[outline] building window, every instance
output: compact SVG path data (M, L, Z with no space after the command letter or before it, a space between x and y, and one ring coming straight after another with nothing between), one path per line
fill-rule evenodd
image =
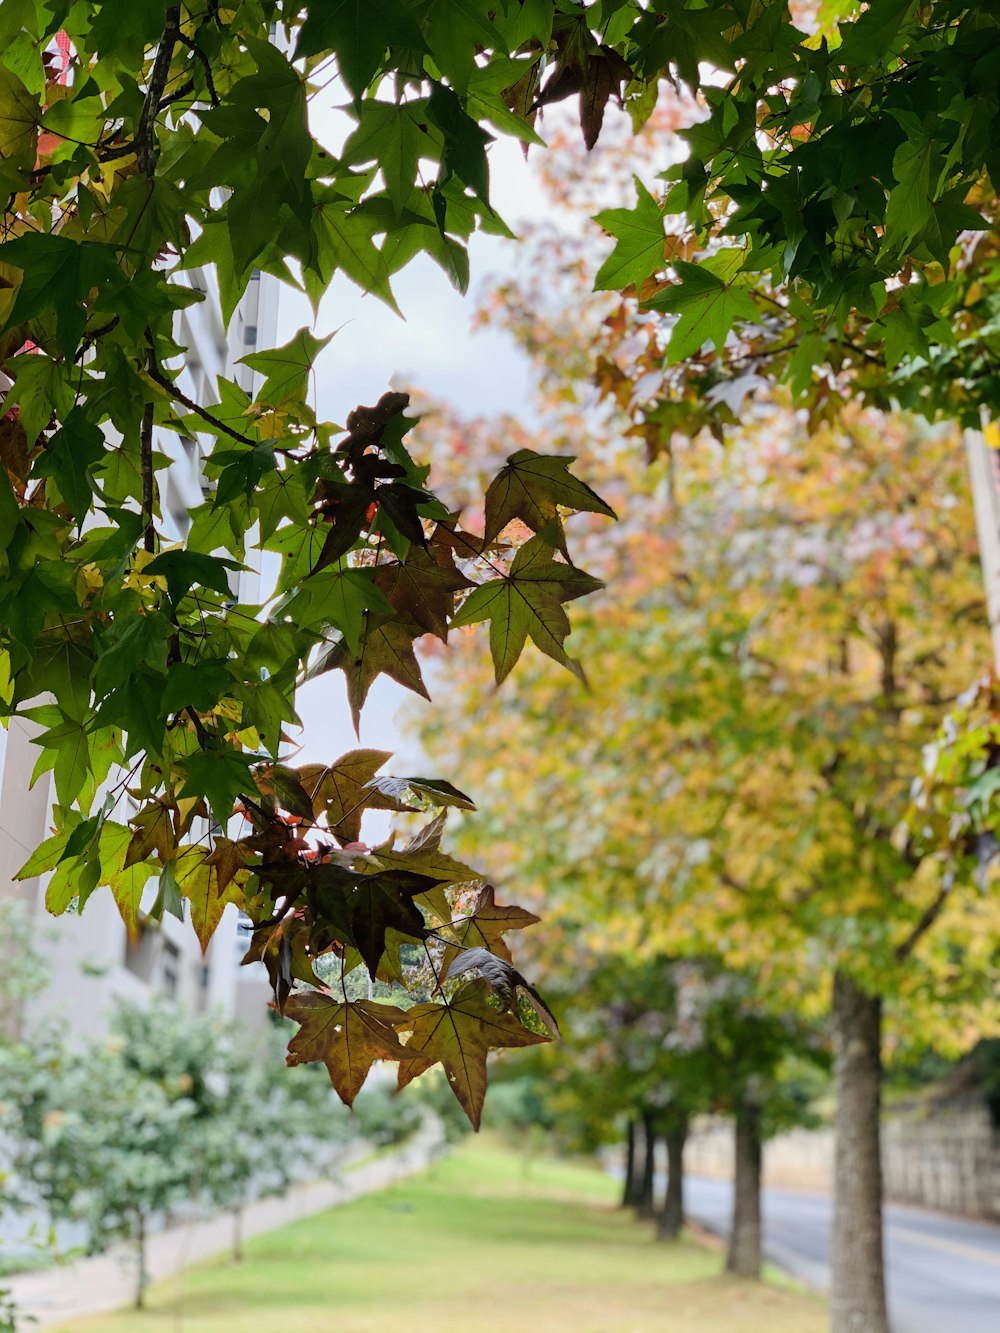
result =
M155 944L157 933L141 920L136 935L129 934L126 939L124 961L124 966L148 985L152 980L155 957Z
M161 977L161 991L170 998L176 998L178 987L178 967L180 956L180 952L177 946L169 940L164 939L163 943L164 947L163 962Z

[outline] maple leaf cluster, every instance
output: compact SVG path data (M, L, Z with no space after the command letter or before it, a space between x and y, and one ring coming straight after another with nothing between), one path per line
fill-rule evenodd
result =
M477 1129L486 1089L486 1057L490 1048L533 1045L558 1034L557 1024L537 992L513 966L503 933L535 923L539 918L519 907L497 904L493 890L474 869L443 852L440 839L448 807L473 808L470 800L445 781L377 775L391 755L378 750L356 750L329 765L270 766L256 775L261 800L244 804L253 831L234 843L220 838L206 864L224 862L245 885L253 864L257 889L245 898L256 925L245 960L266 965L280 1010L303 1026L289 1046L289 1064L322 1060L341 1099L351 1105L375 1060L399 1061L399 1087L440 1062L459 1101ZM364 809L411 811L430 805L441 808L404 846L397 848L393 839L371 848L357 840ZM399 1003L348 997L347 977L363 963L371 979L391 985ZM320 990L314 965L320 959L335 981Z

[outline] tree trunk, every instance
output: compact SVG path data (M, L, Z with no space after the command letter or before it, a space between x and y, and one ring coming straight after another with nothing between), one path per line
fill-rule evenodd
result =
M835 1187L832 1246L831 1333L888 1333L884 1278L880 1141L881 1043L881 1001L861 990L853 980L839 972L834 977L833 1008L833 1042L836 1103L835 1120Z
M651 1218L655 1212L654 1188L655 1172L655 1157L656 1137L652 1116L648 1113L643 1113L642 1119L643 1129L643 1161L640 1191L636 1204L640 1218Z
M236 1206L233 1211L233 1260L240 1263L244 1257L243 1248L243 1204Z
M749 1101L740 1101L735 1118L735 1167L733 1221L726 1266L727 1271L742 1277L759 1278L761 1269L761 1219L760 1196L761 1162L760 1108Z
M138 1267L134 1307L139 1310L144 1309L144 1297L147 1281L146 1252L146 1218L143 1211L137 1209L136 1218L136 1231L135 1236Z
M672 1125L665 1136L667 1152L667 1179L664 1205L658 1220L657 1234L660 1239L677 1240L684 1222L683 1183L683 1156L688 1130L687 1116L683 1116Z
M630 1117L627 1124L625 1172L623 1186L622 1207L629 1207L635 1204L638 1192L636 1140L636 1121Z

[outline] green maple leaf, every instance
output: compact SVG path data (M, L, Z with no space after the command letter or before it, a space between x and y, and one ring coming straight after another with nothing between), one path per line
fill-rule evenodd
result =
M318 353L333 339L334 333L320 339L315 337L307 327L299 329L284 346L267 351L251 353L239 361L266 377L255 401L275 406L291 401L303 401L306 396L311 372Z
M362 163L377 163L385 181L386 192L398 217L414 192L420 156L434 155L434 146L426 125L426 103L422 100L402 105L366 99L358 109L358 126L348 138L342 150L340 160L345 167Z
M398 45L420 53L426 49L421 32L406 6L399 0L318 0L311 5L299 33L296 49L297 58L332 51L337 57L340 75L354 96L358 99L382 64L388 47Z
M704 264L697 265L675 260L673 265L682 281L678 284L658 293L645 304L648 309L678 314L678 319L673 328L667 350L667 358L670 363L681 361L698 353L706 342L711 342L720 353L730 331L737 322L759 323L759 312L748 291L722 279Z
M379 589L373 570L368 569L336 568L320 568L320 563L292 601L282 608L285 614L291 614L301 629L309 629L315 626L327 627L332 625L340 630L350 652L358 653L365 630L379 621L393 618L394 608ZM338 532L340 524L331 527L331 534Z
M588 486L568 470L575 457L571 455L543 456L529 449L523 449L509 457L505 466L490 483L485 499L485 523L484 540L489 544L513 519L519 519L536 533L542 532L557 518L559 506L574 511L594 512L616 519L614 511Z
M4 327L10 328L19 323L50 312L55 314L57 338L64 353L71 357L78 348L84 331L87 315L86 304L94 288L101 290L103 299L114 293L127 302L126 282L117 262L117 250L111 245L87 241L75 241L60 235L33 233L17 237L0 245L0 260L23 270L23 277Z
M123 681L129 679L144 664L157 671L166 671L168 646L174 630L169 618L159 611L140 616L118 616L97 641L100 652L94 677L95 690L99 697L109 692Z
M209 712L222 697L233 692L234 678L225 659L210 658L203 661L173 663L170 668L167 685L160 701L160 708L163 713L179 712L188 706L199 712Z
M291 1066L309 1062L321 1062L326 1065L333 1086L344 1103L351 1107L373 1064L382 1060L406 1060L410 1054L400 1041L395 1029L408 1022L406 1012L392 1005L370 1001L340 1002L325 995L315 991L293 993L285 1003L284 1014L302 1026L289 1044L287 1062Z
M665 223L659 205L639 179L634 177L638 200L636 209L610 209L599 213L594 220L617 240L617 245L598 270L594 284L595 290L617 291L632 285L639 287L642 282L664 266Z
M601 581L575 566L555 559L553 548L555 533L549 529L532 538L519 549L511 568L511 575L521 585L531 583L551 588L561 601L570 601L599 590L605 585Z
M62 497L75 517L81 521L91 508L95 488L92 473L93 466L102 459L106 451L106 442L100 429L88 420L82 410L74 408L67 416L63 425L46 443L44 450L36 461L32 471L32 476L48 476L54 480Z
M57 797L60 805L66 808L70 807L83 790L91 770L90 745L91 739L88 727L83 723L56 711L60 720L37 737L36 744L44 748L35 768L32 781L49 768L53 768Z
M566 654L562 645L570 630L569 620L557 596L547 587L520 588L511 577L505 577L482 586L472 593L453 623L460 626L486 620L490 621L490 644L497 685L504 680L518 660L529 637L547 655L580 674L580 668Z
M490 624L490 643L497 684L501 683L515 665L529 637L539 649L583 679L582 668L565 653L563 644L570 631L570 624L562 603L601 586L598 581L569 565L555 561L546 534L532 539L519 550L507 575L478 587L463 604L453 622L455 627L488 620Z
M374 244L373 237L377 230L377 219L370 217L363 208L352 208L339 197L320 197L314 214L313 231L318 249L316 266L308 268L305 273L306 288L314 302L325 292L335 272L340 271L365 292L375 295L397 314L401 313L391 289L389 267L379 248Z
M185 797L206 796L216 819L223 828L231 816L237 798L254 788L249 769L257 761L255 756L234 750L208 750L189 754L184 761L185 780L181 795Z
M29 858L13 876L14 881L26 880L55 869L64 856L65 850L73 831L73 824L69 823L39 844Z
M871 6L852 23L844 24L841 29L842 43L835 53L836 61L845 65L872 64L884 62L891 53L893 43L907 15L915 8L914 0L879 0L878 4Z
M487 1082L486 1065L489 1049L505 1047L520 1047L547 1042L549 1038L529 1030L510 1014L499 1011L491 1002L491 988L483 978L466 983L446 1004L422 1004L408 1010L407 1020L414 1025L406 1047L412 1058L399 1066L398 1087L403 1088L414 1078L437 1063L442 1064L452 1090L475 1129L479 1128Z
M192 587L198 585L217 591L227 597L233 595L228 572L238 572L246 567L228 558L209 555L188 550L170 550L160 554L145 567L144 573L150 575L162 575L166 580L170 599L176 606Z
M20 419L29 442L34 442L48 425L54 413L61 421L71 412L74 398L66 367L63 363L38 352L16 357L6 363L5 369L15 375L15 382L4 399L5 410L9 411L16 403L20 409Z
M879 257L901 257L907 253L932 218L930 192L931 163L934 151L934 143L928 136L914 140L908 139L896 149L893 159L893 174L897 183L888 196L885 215L885 234Z
M448 4L432 6L427 41L437 66L459 93L465 95L471 77L477 68L476 54L480 50L490 50L498 47L506 53L503 38L487 15L488 6L477 0L449 0Z

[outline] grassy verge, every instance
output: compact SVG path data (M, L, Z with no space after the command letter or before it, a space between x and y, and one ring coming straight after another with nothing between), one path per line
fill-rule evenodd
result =
M667 1246L654 1241L651 1231L615 1209L615 1186L597 1171L543 1159L534 1161L527 1174L517 1156L479 1139L468 1144L420 1178L253 1240L241 1265L222 1260L205 1264L151 1290L149 1311L98 1317L63 1327L69 1333L287 1333L369 1333L398 1327L409 1333L523 1333L642 1333L646 1330L695 1333L818 1333L825 1327L823 1307L817 1298L768 1284L747 1283L720 1275L721 1256L688 1240Z

